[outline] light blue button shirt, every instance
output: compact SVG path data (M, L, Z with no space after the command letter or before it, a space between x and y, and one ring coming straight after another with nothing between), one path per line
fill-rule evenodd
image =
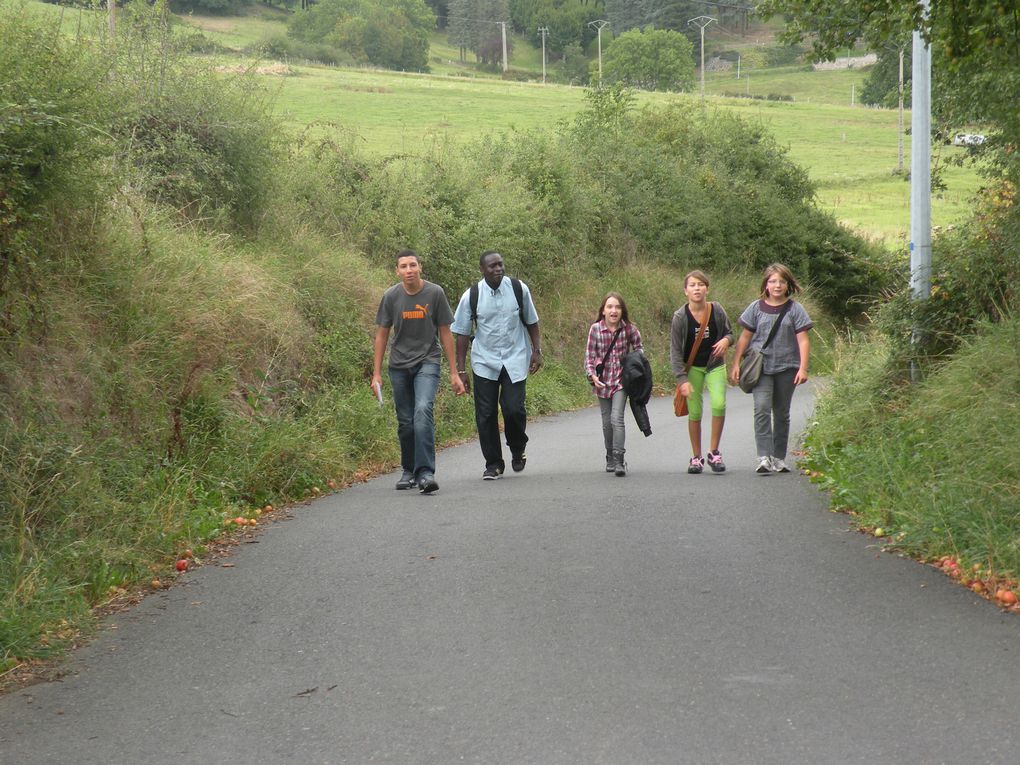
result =
M477 376L496 381L505 366L512 383L527 379L531 355L530 337L525 326L520 320L517 303L509 277L503 277L497 290L492 290L484 280L478 281L479 295L477 309L477 322L474 328L474 340L471 347L471 369ZM458 304L451 329L456 335L471 336L472 330L469 290L462 295ZM525 321L530 325L537 323L539 319L527 285L522 283Z

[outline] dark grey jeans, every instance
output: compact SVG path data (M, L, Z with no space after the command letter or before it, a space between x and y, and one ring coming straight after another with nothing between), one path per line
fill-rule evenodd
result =
M602 427L607 454L613 451L625 452L625 432L624 417L626 408L627 394L621 389L613 394L612 398L599 398L602 420Z
M752 391L754 407L754 427L757 455L774 457L785 459L788 446L790 426L790 411L793 393L795 389L794 380L797 370L791 369L772 374L762 374L758 383Z

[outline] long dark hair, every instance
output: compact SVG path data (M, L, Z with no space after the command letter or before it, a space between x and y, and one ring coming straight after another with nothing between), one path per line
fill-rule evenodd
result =
M599 321L604 320L604 312L607 301L611 298L615 298L620 303L621 311L621 321L624 325L629 323L628 309L622 296L616 292L608 292L604 298L600 306L597 318Z

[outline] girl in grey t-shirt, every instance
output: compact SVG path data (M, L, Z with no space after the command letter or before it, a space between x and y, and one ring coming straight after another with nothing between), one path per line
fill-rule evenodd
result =
M748 347L761 348L777 321L781 322L770 344L765 350L761 377L752 392L754 405L754 426L758 463L756 469L757 474L788 473L790 469L785 462L789 439L790 409L795 386L807 381L810 347L808 333L813 324L804 307L791 298L802 290L788 267L775 262L764 270L759 299L751 303L737 320L743 330L737 342L729 379L735 384L739 381L741 359Z

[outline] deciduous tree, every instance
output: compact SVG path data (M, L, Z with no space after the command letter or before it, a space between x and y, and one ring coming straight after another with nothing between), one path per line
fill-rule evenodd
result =
M605 82L620 83L633 87L649 90L685 90L694 83L693 47L688 39L676 31L647 29L627 31L613 41L604 55L603 78Z
M423 70L428 68L428 33L436 24L435 13L421 0L322 0L291 18L288 30L289 35L308 42L326 42L349 52L357 59L388 68L406 70Z

